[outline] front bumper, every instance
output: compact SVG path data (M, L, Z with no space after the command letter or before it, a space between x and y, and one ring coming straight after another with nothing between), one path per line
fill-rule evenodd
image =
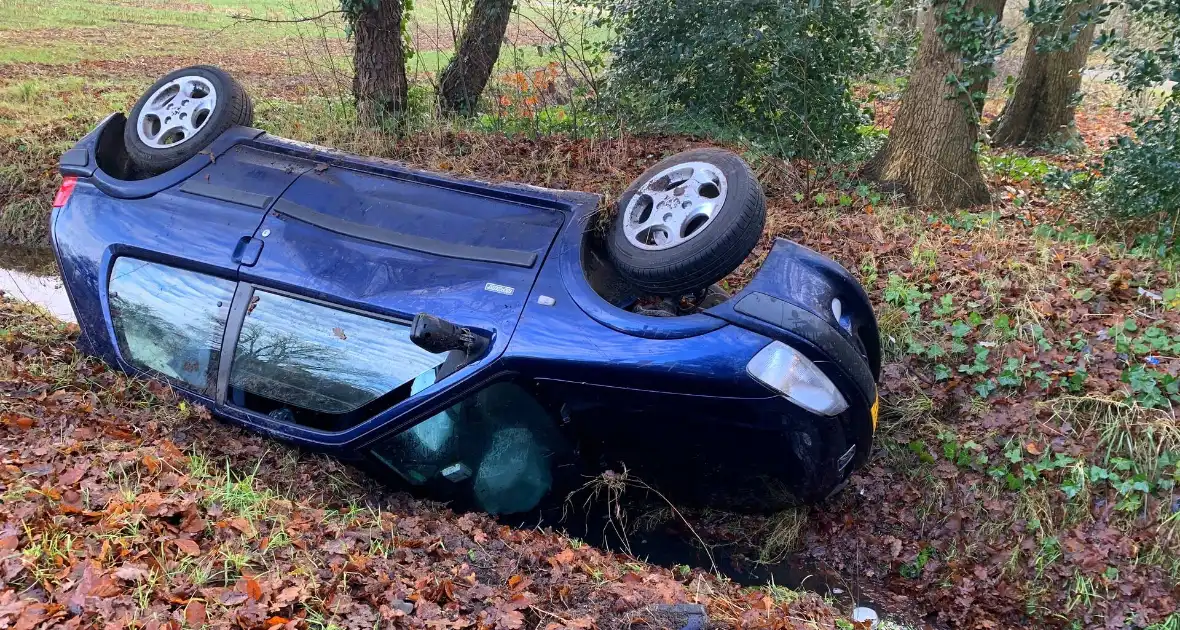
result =
M778 238L758 272L747 286L731 299L709 310L708 314L791 346L816 364L837 387L849 404L848 410L830 419L808 413L814 423L834 422L842 425L845 443L857 446L850 467L857 467L868 459L879 408L877 386L880 370L880 339L877 325L868 296L852 274L832 260L794 242ZM845 450L835 456L841 460Z

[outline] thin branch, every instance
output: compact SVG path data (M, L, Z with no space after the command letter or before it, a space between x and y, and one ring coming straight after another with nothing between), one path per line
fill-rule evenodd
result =
M235 14L230 17L236 21L243 22L283 23L285 24L311 22L318 21L334 14L342 14L346 12L342 9L332 9L315 16L298 18L282 19L263 18L241 14Z

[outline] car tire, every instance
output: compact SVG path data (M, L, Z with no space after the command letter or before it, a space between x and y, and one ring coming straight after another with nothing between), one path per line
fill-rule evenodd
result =
M138 171L147 176L155 175L171 169L193 157L206 148L225 130L235 125L250 126L253 121L253 103L243 88L228 73L214 66L200 65L174 70L157 81L137 101L124 128L124 143L130 161Z
M637 178L618 200L618 211L607 239L607 250L619 274L636 288L648 294L664 296L681 296L709 286L727 276L741 264L760 240L765 222L766 204L764 193L749 167L740 157L729 151L707 148L682 152L660 161Z

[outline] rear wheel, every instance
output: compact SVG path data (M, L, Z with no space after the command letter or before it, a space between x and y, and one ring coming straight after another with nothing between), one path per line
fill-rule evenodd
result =
M619 274L638 289L653 295L678 296L701 290L720 280L737 268L758 243L764 226L766 209L763 191L745 162L732 152L716 149L697 149L680 153L661 161L642 174L622 195L618 204L618 213L607 241L608 252Z
M250 126L253 121L253 105L245 91L228 73L214 66L202 65L175 70L154 83L135 104L124 130L124 141L129 158L138 171L150 176L169 170L189 159L208 147L222 132L234 125Z

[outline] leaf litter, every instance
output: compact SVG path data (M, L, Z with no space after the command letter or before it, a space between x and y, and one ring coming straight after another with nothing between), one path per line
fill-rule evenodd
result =
M512 529L482 514L457 514L441 505L382 490L360 474L327 457L307 454L217 422L203 409L182 401L160 383L133 380L74 350L77 329L46 318L30 306L0 299L0 563L0 627L28 630L52 627L131 627L155 630L186 627L293 628L567 628L662 627L655 604L704 603L714 621L750 628L837 627L838 613L814 593L776 600L698 571L680 574L570 540L547 529Z
M1087 236L1098 227L1074 216L1081 201L1012 170L988 172L997 201L973 212L938 213L903 207L888 196L857 187L850 175L803 163L753 159L769 198L766 235L751 257L724 283L733 290L747 282L778 235L831 255L860 277L875 304L887 349L881 384L882 416L873 459L841 495L793 520L684 510L694 532L756 565L768 556L768 540L789 540L793 559L869 591L882 607L946 627L1146 627L1180 620L1180 501L1175 493L1177 424L1172 408L1180 366L1180 281L1169 264ZM420 625L441 620L473 627L575 627L590 618L600 627L629 624L649 602L707 600L712 617L729 625L787 627L803 618L830 627L835 617L807 596L793 603L692 573L688 578L645 565L640 573L618 558L543 532L509 530L480 515L456 515L429 503L384 496L340 465L217 425L218 441L205 441L212 421L155 385L129 381L75 355L61 330L5 304L2 419L4 524L0 534L0 570L9 586L0 600L0 623L40 624L82 618L110 623L154 617L161 625L205 618L213 625L315 625L358 607L357 619ZM527 138L451 131L362 144L347 148L459 175L599 192L610 201L642 170L670 153L709 143L679 136L572 139L558 135ZM1077 125L1092 151L1125 129L1125 115L1083 103ZM1015 151L1015 158L1066 168L1086 167L1085 158ZM256 579L265 600L251 599L243 577ZM790 537L775 529L780 521L794 522ZM134 617L137 596L145 613Z

